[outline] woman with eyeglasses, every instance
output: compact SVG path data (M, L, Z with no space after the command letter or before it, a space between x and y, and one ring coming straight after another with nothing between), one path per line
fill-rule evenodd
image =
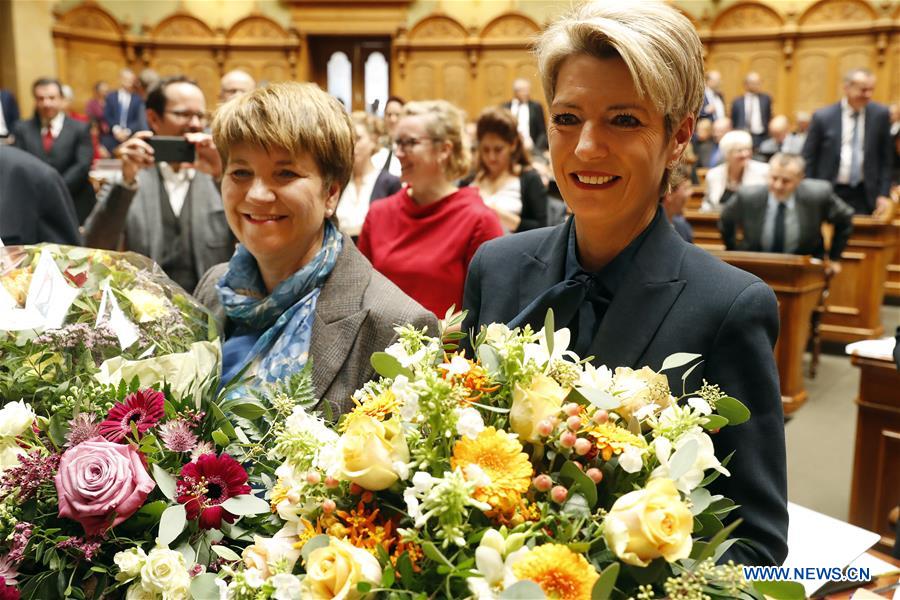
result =
M458 188L454 182L467 172L470 152L462 138L464 120L460 111L444 100L409 102L405 107L394 133L394 152L402 167L401 180L408 185L396 194L371 205L358 240L358 247L375 268L435 315L442 317L450 306L461 308L464 284L469 263L478 247L484 242L502 235L503 231L495 213L486 206L475 187Z

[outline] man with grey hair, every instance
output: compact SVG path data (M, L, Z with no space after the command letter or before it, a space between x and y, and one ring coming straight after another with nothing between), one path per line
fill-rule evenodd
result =
M256 88L256 83L252 76L243 70L235 69L225 74L220 81L220 89L219 100L224 103L232 98L251 91Z
M768 161L775 153L798 154L802 152L804 138L802 139L790 131L790 123L786 115L776 115L768 124L769 137L762 141L757 150L757 160Z
M543 108L538 102L531 100L531 85L528 80L520 78L513 81L513 99L502 106L511 112L517 121L519 131L522 136L525 147L531 151L543 152L548 149L546 125Z
M121 143L128 139L133 132L147 129L144 101L139 94L139 86L137 78L132 70L125 68L120 73L120 87L107 95L104 108L104 117L111 129L110 134L104 135L101 141L106 148L111 152Z
M859 214L885 215L890 213L890 183L893 155L888 107L871 101L875 86L875 75L866 69L856 68L846 74L843 81L844 98L815 112L802 153L806 161L806 176L832 181L836 193Z
M809 255L825 259L830 273L840 273L840 258L852 231L853 209L845 203L833 192L831 184L825 181L809 179L804 180L805 160L798 154L776 153L769 162L768 185L741 187L731 201L722 210L719 226L727 249ZM821 228L823 221L834 225L834 234L826 257ZM743 230L743 241L736 242L736 229Z
M757 72L749 72L744 79L745 93L734 100L732 106L731 118L735 129L742 129L750 132L753 138L753 147L757 148L764 138L766 133L766 127L772 117L772 97L762 92L761 77Z

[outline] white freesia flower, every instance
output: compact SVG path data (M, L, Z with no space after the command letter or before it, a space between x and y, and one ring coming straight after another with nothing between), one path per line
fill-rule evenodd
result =
M13 438L24 434L30 427L35 418L35 414L30 405L21 400L17 401L9 402L0 409L0 438Z
M731 476L729 472L716 458L713 443L710 437L698 428L681 436L674 444L666 437L658 437L653 443L660 464L651 474L650 479L663 478L670 478L670 462L672 455L690 442L697 443L697 454L693 465L679 478L675 482L677 488L684 493L688 494L699 485L708 469L714 469L727 476Z
M405 462L401 461L396 461L392 464L392 468L397 475L400 480L404 480L408 479L409 475L410 463Z
M583 387L597 390L608 391L611 389L613 382L613 372L606 366L595 367L589 363L585 363L580 377L576 387Z
M654 415L661 409L660 405L653 403L649 403L637 409L633 414L633 415L637 420L642 421Z
M566 328L562 328L553 334L553 354L550 353L547 344L546 335L543 329L537 334L537 343L526 344L524 347L524 359L523 361L526 365L530 360L539 366L545 366L553 360L567 357L578 363L579 358L576 354L568 349L571 337L570 331Z
M412 354L409 354L401 341L398 341L385 349L385 352L396 359L405 369L421 361L424 357L426 353L426 349L424 347L420 349Z
M265 579L262 572L258 569L254 568L246 568L243 572L244 576L244 580L249 587L253 589L257 589L261 587L265 584Z
M505 589L518 581L512 570L512 565L531 551L526 547L522 547L515 551L507 554L504 558L502 549L505 543L500 535L501 541L500 549L495 544L483 539L475 553L476 570L481 576L474 576L467 579L467 583L474 598L481 600L497 600Z
M470 370L471 366L469 362L462 356L458 355L454 355L449 363L443 363L439 365L439 368L447 371L451 376L458 376L465 375Z
M399 411L401 419L406 422L411 422L420 414L419 405L419 396L405 375L398 375L392 383L391 390L395 397L400 403L400 409Z
M466 480L474 484L476 489L486 487L492 483L491 479L483 469L476 464L473 463L468 465L464 469L464 473Z
M703 415L709 415L712 413L712 409L707 401L702 398L698 397L692 397L687 400L688 405L693 409Z
M459 435L474 439L484 430L485 426L481 416L478 410L472 407L468 407L461 409L456 409L457 423L457 431Z
M422 494L427 493L432 488L436 481L436 480L430 473L423 471L417 471L412 478L413 487L416 492Z
M485 342L497 348L501 347L507 343L512 335L512 331L505 324L499 323L493 323L487 326L486 331Z
M645 450L632 445L627 445L624 451L619 456L619 466L625 471L629 473L638 473L643 467L643 457Z
M279 573L270 578L270 583L274 584L274 590L272 596L273 600L298 600L301 598L302 588L299 578L291 574L285 573Z

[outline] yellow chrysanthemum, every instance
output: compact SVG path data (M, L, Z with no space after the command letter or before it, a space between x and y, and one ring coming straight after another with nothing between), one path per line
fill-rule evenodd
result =
M513 574L520 580L531 580L538 584L549 599L568 600L590 600L593 587L599 576L595 569L582 555L572 552L568 547L558 544L545 544L535 548L512 565Z
M528 490L532 474L532 468L520 442L513 436L504 431L499 431L492 427L487 427L474 439L464 437L455 443L451 462L452 469L460 468L468 475L467 467L471 465L477 466L491 482L476 489L474 496L477 500L485 502L501 513L509 513L517 508L522 494Z
M629 431L610 422L593 426L587 431L587 435L593 440L597 449L604 460L609 460L614 454L619 455L629 446L633 446L639 448L646 448L647 444L643 437L634 434Z
M351 419L357 416L362 415L370 417L383 422L387 416L392 414L399 410L400 402L389 388L377 395L367 397L360 403L355 399L357 406L352 410L339 429L342 432L346 430Z

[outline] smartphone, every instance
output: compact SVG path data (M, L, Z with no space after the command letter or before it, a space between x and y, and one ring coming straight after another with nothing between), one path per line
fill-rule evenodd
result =
M195 146L182 137L174 136L154 136L147 139L147 143L154 149L154 158L155 162L179 163L186 162L192 163L196 160L195 153Z

